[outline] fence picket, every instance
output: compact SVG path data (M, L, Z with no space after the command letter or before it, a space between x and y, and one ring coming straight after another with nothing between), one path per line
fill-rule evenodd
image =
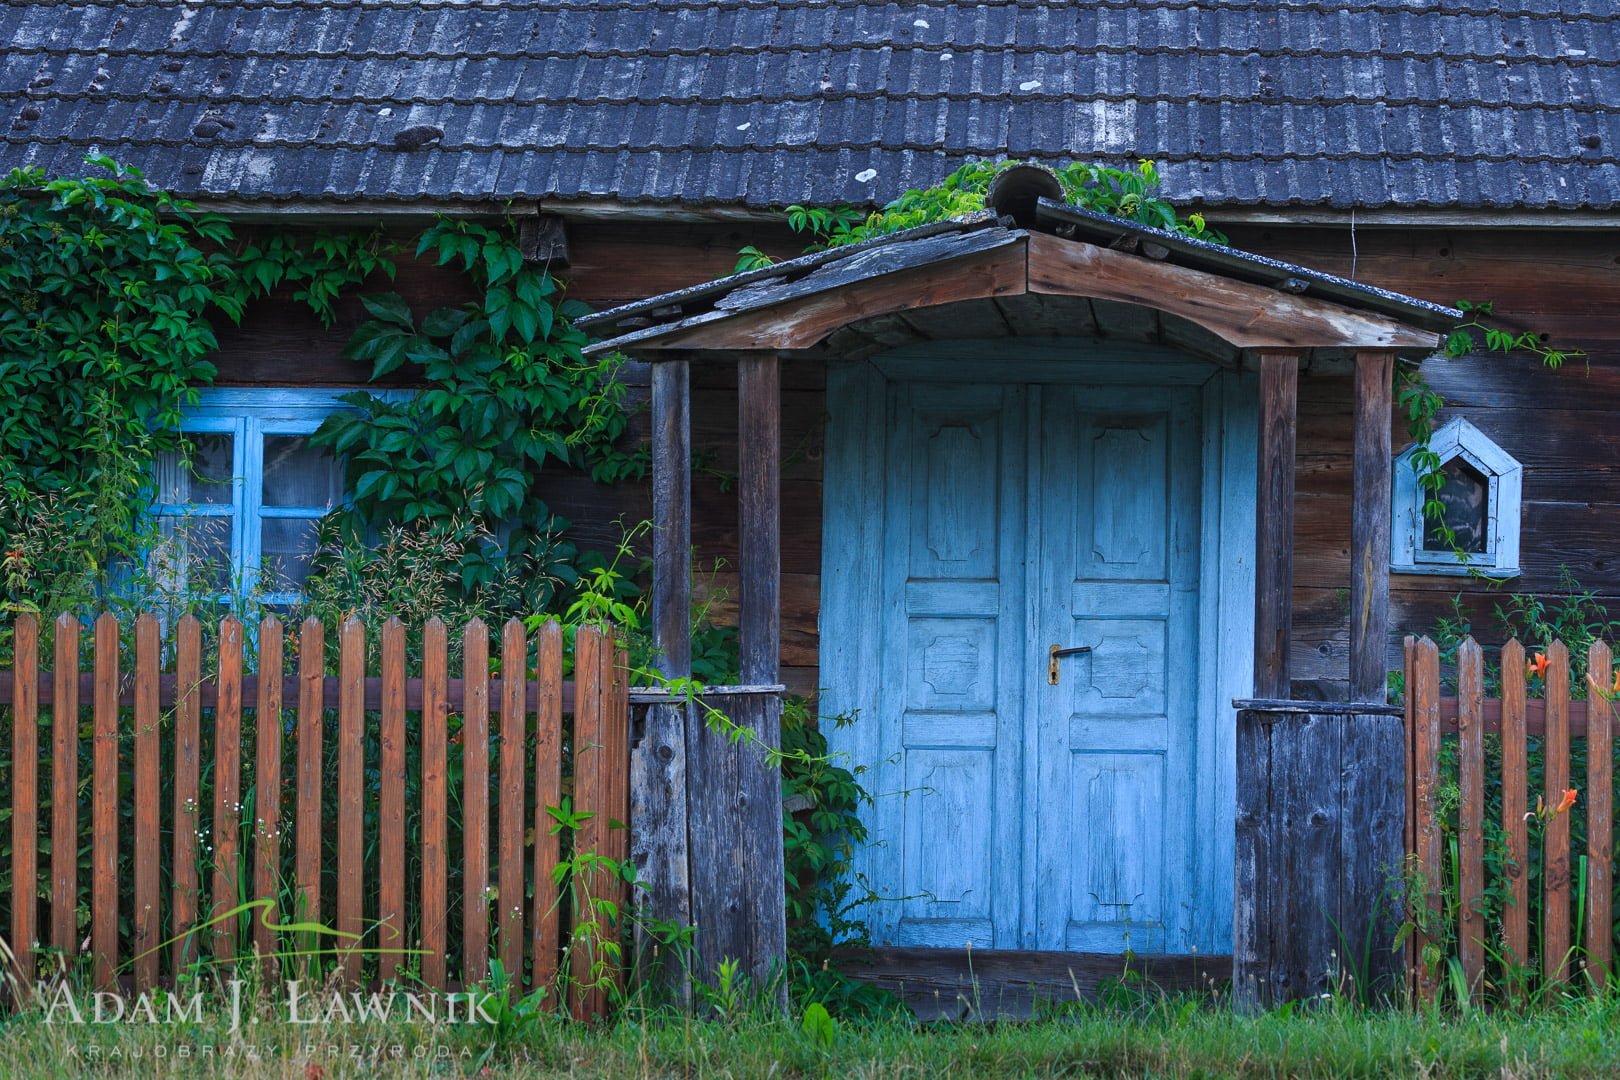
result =
M340 626L340 677L338 747L337 867L337 930L353 937L341 939L341 962L344 982L351 987L359 984L362 954L355 950L365 931L363 911L365 815L363 799L365 778L364 725L365 633L359 618L351 615Z
M407 760L406 755L406 653L405 627L398 618L390 618L381 630L381 656L382 691L380 723L379 882L379 919L382 925L380 936L379 980L386 983L397 976L400 963L400 949L405 948L405 799Z
M498 824L499 892L498 925L500 962L513 981L508 985L514 990L523 983L523 917L524 889L523 838L525 822L525 762L527 641L523 621L513 618L504 625L502 637L502 692L499 770L500 812Z
M575 811L589 815L574 833L573 844L576 872L570 877L573 907L587 906L597 887L595 876L581 871L579 855L601 851L602 821L598 812L603 801L599 787L600 773L595 767L602 741L602 713L598 681L602 648L601 635L594 627L581 626L575 634L576 693L573 750ZM594 986L593 964L596 957L595 940L576 924L568 943L570 968L569 1005L576 1018L594 1014L600 1008L599 993Z
M1570 830L1568 813L1550 812L1561 803L1569 781L1569 669L1568 650L1562 641L1548 643L1545 654L1546 733L1544 740L1544 799L1550 815L1544 821L1543 850L1544 918L1542 952L1543 979L1547 982L1561 982L1567 977L1570 940Z
M1589 691L1588 696L1586 811L1588 849L1587 908L1585 923L1587 966L1592 981L1599 990L1606 988L1613 957L1612 874L1613 826L1612 817L1613 781L1612 730L1613 726L1612 655L1608 644L1593 641L1588 654Z
M133 862L134 878L133 931L133 972L137 989L143 991L156 985L160 972L161 910L160 906L159 739L159 708L158 679L160 656L160 628L155 616L143 612L135 621L134 708L134 767Z
M297 792L295 812L295 873L301 910L293 913L297 921L319 921L321 917L322 792L321 787L323 709L324 701L324 628L321 621L312 617L304 620L299 629L299 692L297 726ZM301 950L316 947L308 934L302 936Z
M274 978L278 968L272 956L277 950L276 934L270 927L281 920L276 900L279 893L282 801L282 719L283 627L275 616L266 616L260 621L258 645L258 681L255 722L256 728L254 883L254 900L270 903L256 914L253 921L253 948L264 960L266 978Z
M106 612L96 619L94 634L94 660L92 782L92 888L91 907L94 980L99 989L112 988L118 961L118 915L119 899L117 883L119 794L118 702L119 694L119 624L115 617Z
M53 947L67 960L77 955L79 939L77 922L79 833L78 824L79 685L78 678L80 624L77 618L64 613L56 620L52 728L53 750L52 790L52 879L51 938Z
M490 950L488 897L490 845L489 826L490 802L489 775L489 635L486 623L475 618L466 625L463 636L463 658L465 697L462 732L464 901L463 906L463 979L471 984L487 979Z
M193 615L182 616L176 627L176 696L174 730L174 753L171 923L173 940L171 966L177 975L197 958L196 927L200 892L198 858L200 807L200 735L201 625Z
M1413 650L1413 668L1408 692L1413 698L1413 762L1417 816L1414 829L1418 869L1430 901L1429 921L1437 922L1440 917L1438 899L1442 870L1440 827L1433 811L1438 782L1439 722L1439 688L1438 651L1434 642L1425 636L1415 643ZM1433 999L1436 989L1435 973L1421 960L1430 937L1419 934L1414 949L1416 961L1416 989L1419 1000L1427 1002Z
M13 629L14 675L17 691L12 706L12 871L12 917L10 941L18 978L31 985L35 974L33 954L37 933L38 857L38 793L37 782L38 756L38 661L39 627L37 617L25 612L16 618Z
M423 708L421 720L422 744L422 891L421 900L423 943L422 978L431 989L447 989L447 868L444 860L447 838L446 684L447 680L446 627L441 620L432 617L423 628Z
M218 694L215 711L214 782L215 787L212 919L219 920L212 925L212 954L217 961L236 956L237 917L222 917L240 903L238 881L240 850L241 775L240 744L242 688L243 627L235 616L225 616L219 626Z
M532 947L531 989L547 988L544 1004L549 1009L556 1007L555 985L560 945L560 894L554 878L560 850L560 839L549 811L561 802L562 687L562 638L560 625L553 619L542 624L537 635L537 699L535 765L535 805L533 871L534 898L531 921Z
M1509 899L1503 914L1505 948L1512 976L1529 961L1528 911L1529 907L1528 875L1528 754L1526 712L1526 660L1523 646L1516 640L1511 640L1501 649L1503 827L1507 840ZM1522 990L1518 978L1512 978L1514 991Z
M421 925L422 981L448 990L450 780L447 720L452 701L466 704L461 737L463 856L462 986L484 980L492 951L516 985L553 988L569 933L555 878L563 844L551 812L563 802L564 715L572 711L576 806L587 817L574 840L575 850L622 862L627 852L629 699L624 652L611 633L589 627L578 633L574 683L564 682L563 632L555 620L540 624L531 669L524 621L503 625L499 687L490 664L488 627L474 619L464 629L462 679L448 679L446 625L435 617L424 626L421 679L408 675L406 627L395 618L381 629L381 677L368 679L364 624L350 617L339 630L339 676L326 678L323 624L311 618L298 627L297 680L286 679L283 625L268 615L258 625L257 671L246 670L243 624L230 615L219 622L217 669L203 672L203 626L189 614L174 621L174 674L164 673L163 624L150 612L136 615L129 668L123 668L120 622L108 612L94 622L94 668L81 679L78 660L80 624L66 614L56 621L54 670L40 672L38 619L24 614L14 623L14 657L0 677L0 704L10 705L11 890L4 912L18 964L26 971L39 935L39 706L51 706L50 940L68 956L77 944L79 697L91 697L89 929L96 987L116 987L124 954L140 991L197 963L201 938L216 959L232 959L249 937L238 908L250 875L253 898L273 905L252 913L251 942L269 976L279 969L276 921L321 921L322 874L336 882L336 927L369 936L366 860L377 857L376 911L382 980L398 977L407 926ZM580 1017L601 1014L620 973L600 944L619 929L591 900L626 906L628 888L617 874L594 871L578 879L581 924L572 957L570 1009ZM407 888L406 796L415 752L421 754L421 896L413 910ZM367 845L366 707L380 710L376 855ZM283 817L283 695L296 698L295 806ZM324 821L323 711L330 702L337 711L335 813ZM242 836L244 705L254 709L251 837ZM277 911L284 825L291 828L297 911ZM132 786L123 802L121 709L129 709ZM362 974L361 954L338 947L343 979L353 986ZM534 714L533 817L528 817L530 712ZM408 737L407 712L423 709L419 746ZM499 740L490 740L491 695L499 694ZM172 754L161 727L171 706L175 724ZM487 891L502 902L493 916L476 900ZM129 815L129 848L119 849L123 815ZM202 733L203 710L213 709L211 739ZM305 934L299 948L334 948ZM498 744L498 776L491 776L491 741Z
M1482 910L1485 894L1484 863L1484 768L1483 657L1481 647L1470 637L1461 643L1457 652L1459 717L1459 843L1460 861L1459 904L1460 908L1459 951L1465 978L1471 990L1479 987L1484 968L1485 925Z

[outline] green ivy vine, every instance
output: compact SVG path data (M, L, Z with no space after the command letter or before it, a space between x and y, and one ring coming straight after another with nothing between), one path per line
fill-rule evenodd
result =
M628 452L617 447L627 425L623 384L615 376L618 359L587 360L582 352L589 339L571 321L585 306L565 298L558 282L543 270L526 265L512 233L472 222L441 220L422 233L415 254L458 266L474 282L476 299L418 314L396 293L361 297L371 318L357 329L345 348L346 357L371 364L373 381L404 371L425 388L408 395L386 397L361 391L344 398L354 410L332 415L313 438L347 459L350 523L361 532L390 524L469 529L476 540L461 553L461 587L469 592L488 587L513 565L525 564L532 585L511 601L520 608L548 610L558 587L577 583L576 550L560 537L565 525L540 496L538 480L547 469L581 470L603 484L640 476L646 468L645 451Z
M0 180L0 401L0 538L0 607L70 606L107 598L110 568L136 560L148 537L144 498L155 454L184 446L177 429L182 408L215 379L216 319L239 320L246 303L285 283L324 320L332 318L331 301L339 292L376 272L393 273L377 232L331 234L303 247L282 238L265 242L238 241L227 221L150 186L140 171L92 154L88 177L48 179L40 169L15 169Z
M1412 459L1420 490L1424 492L1423 513L1426 525L1432 525L1438 538L1455 552L1459 562L1468 563L1467 553L1459 547L1455 534L1444 522L1444 506L1439 497L1445 481L1440 456L1430 448L1432 436L1446 401L1425 379L1422 362L1403 365L1397 373L1397 403L1406 423L1407 434L1414 449ZM1502 355L1521 352L1537 357L1545 368L1556 370L1570 359L1586 359L1583 350L1561 350L1550 347L1533 331L1514 332L1482 321L1494 314L1494 302L1462 300L1456 306L1467 318L1446 335L1440 354L1447 359L1457 359L1482 352ZM1499 585L1497 580L1476 572L1470 575Z
M807 252L857 243L917 226L984 210L986 194L998 174L1019 162L1002 160L969 162L932 187L906 191L879 210L868 214L845 204L829 208L787 207L787 223L796 233L809 233L814 239ZM1160 197L1161 177L1152 161L1140 160L1133 169L1117 169L1093 163L1076 162L1054 169L1069 203L1189 237L1224 245L1228 240L1197 214L1181 215L1173 205ZM741 248L734 273L766 266L776 261L756 247Z

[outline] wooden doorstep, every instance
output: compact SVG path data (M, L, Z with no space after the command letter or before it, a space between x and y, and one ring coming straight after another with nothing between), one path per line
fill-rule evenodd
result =
M1232 957L1224 955L1107 954L1051 951L952 949L891 946L836 950L833 962L842 973L898 993L919 1015L929 1018L990 1012L1003 1015L1027 1013L1036 1001L1054 1003L1094 999L1107 983L1118 980L1142 990L1170 993L1224 988L1231 979Z

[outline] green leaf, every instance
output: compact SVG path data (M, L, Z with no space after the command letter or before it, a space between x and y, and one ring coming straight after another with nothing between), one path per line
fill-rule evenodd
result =
M402 297L393 292L360 297L361 302L371 317L413 333L415 329L408 304Z

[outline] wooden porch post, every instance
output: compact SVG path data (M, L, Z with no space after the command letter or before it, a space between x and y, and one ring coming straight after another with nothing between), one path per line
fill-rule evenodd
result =
M1293 545L1297 387L1299 353L1268 353L1260 355L1258 477L1256 516L1256 561L1254 695L1262 699L1286 699L1291 697L1290 655L1292 623Z
M779 748L781 697L774 689L779 677L780 483L780 360L774 352L745 352L738 357L739 433L740 660L743 685L734 693L714 695L705 704L754 734L741 742L712 726L710 713L694 717L688 738L690 856L692 868L692 915L696 941L695 974L711 981L721 961L738 960L744 973L761 986L786 959L780 775L767 760L764 747Z
M780 634L781 426L780 359L774 351L747 354L739 360L739 421L740 654L742 683L756 687L780 683ZM750 969L761 982L787 961L780 769L766 761L763 748L781 748L781 696L774 692L750 697L749 717L759 739L758 745L747 748L739 767L740 793L739 824L745 844L743 870L755 892L753 909L743 908L750 925ZM780 987L781 1004L786 1005L786 983Z
M1386 660L1389 638L1389 571L1391 551L1391 401L1394 357L1386 352L1358 352L1354 380L1354 420L1350 647L1349 652L1349 698L1351 702L1386 701Z
M1340 925L1347 941L1375 943L1357 977L1368 980L1370 989L1378 993L1398 983L1401 959L1390 950L1401 916L1388 884L1398 878L1404 853L1405 808L1405 737L1401 717L1367 712L1347 714L1341 733L1339 782L1342 793ZM1387 700L1387 658L1389 638L1392 454L1391 437L1394 355L1384 351L1363 351L1355 356L1351 597L1349 672L1349 701L1382 706Z
M691 664L690 612L691 608L691 459L689 397L689 360L681 357L653 362L651 373L653 556L652 629L660 670L668 679L689 676ZM647 706L641 739L635 742L631 757L631 854L652 917L684 928L691 925L691 902L687 786L687 749L688 707L683 701ZM637 963L643 974L673 993L680 1002L689 1000L690 988L679 958L653 955L650 942L637 931Z
M651 375L653 553L654 557L652 611L653 634L662 672L670 678L690 675L691 657L691 458L689 400L689 362L685 357L654 362Z

